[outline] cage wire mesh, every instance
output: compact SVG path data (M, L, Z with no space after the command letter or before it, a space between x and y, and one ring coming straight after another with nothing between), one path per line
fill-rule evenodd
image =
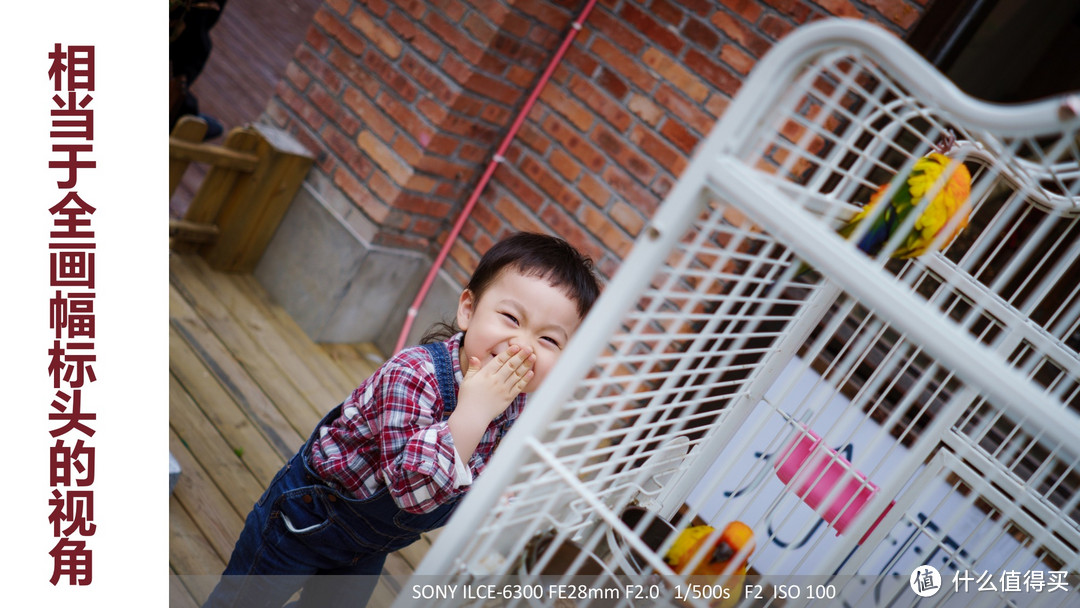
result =
M821 602L827 605L1077 605L1080 562L1080 296L1080 154L1074 97L1011 108L989 106L964 97L902 44L867 24L832 22L801 28L765 57L673 190L529 407L413 577L422 585L494 583L496 593L444 593L447 604L556 605L798 605ZM902 188L914 164L950 135L957 139L948 156L972 174L966 226L957 214L944 234L962 226L956 240L938 237L928 253L909 259L891 259L899 237L871 258L834 232L887 183L885 197ZM701 574L726 525L738 520L754 534L719 571ZM666 558L684 530L704 523L714 529L681 563ZM927 565L940 571L940 593L921 599L911 576ZM924 209L944 184L932 183L918 204Z

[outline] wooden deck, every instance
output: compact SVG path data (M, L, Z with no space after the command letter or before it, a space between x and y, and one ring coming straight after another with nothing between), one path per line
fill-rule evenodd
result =
M316 345L284 311L273 303L251 275L229 275L211 271L199 257L173 254L170 260L170 449L183 469L170 501L170 574L170 605L180 607L199 606L211 591L230 554L248 512L278 469L299 449L319 419L377 367L384 358L370 345ZM391 557L370 606L388 606L430 545L431 537L427 537Z

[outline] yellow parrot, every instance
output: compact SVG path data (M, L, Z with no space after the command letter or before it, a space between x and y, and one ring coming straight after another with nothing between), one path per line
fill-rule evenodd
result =
M925 195L936 190L935 196L916 220L908 233L890 254L892 258L905 259L919 256L926 252L941 232L947 228L951 219L959 213L960 218L941 244L942 249L948 245L968 223L970 208L967 203L971 188L971 174L963 163L953 161L940 152L933 152L917 160L906 180L906 184L898 188L883 210L875 214L875 210L888 188L888 183L881 185L868 203L837 232L848 239L867 217L874 217L873 222L857 243L859 249L872 256L876 256L893 235L905 222L911 212L917 208ZM944 184L938 183L950 171Z
M730 595L718 604L720 607L734 606L740 599L747 570L747 561L754 548L754 538L752 528L739 521L733 521L726 526L713 544L710 552L699 559L696 557L715 530L711 525L690 526L682 531L665 556L665 561L677 572L684 575L708 577L708 584L722 584L730 590ZM738 556L740 562L732 568L731 561ZM718 579L726 571L730 572L725 579ZM697 559L697 565L690 572L690 566Z

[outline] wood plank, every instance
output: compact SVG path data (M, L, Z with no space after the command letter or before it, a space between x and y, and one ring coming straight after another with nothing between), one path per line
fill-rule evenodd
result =
M243 282L252 296L267 315L272 316L283 333L282 337L290 344L300 360L314 377L326 386L331 388L335 393L334 406L345 399L367 375L361 378L357 378L343 369L332 360L325 356L325 351L318 347L304 331L281 306L274 303L260 283L252 275L242 275L239 279Z
M173 573L169 574L169 608L199 608L199 604L195 600L181 581L180 577Z
M224 569L225 564L217 554L198 528L188 513L175 497L170 497L170 521L169 530L170 566L174 572L181 575L179 580L199 604L203 603L216 584L216 578Z
M170 451L180 464L182 473L174 490L173 494L188 512L200 514L195 523L222 560L227 561L240 534L247 513L236 509L223 492L220 485L215 483L196 457L189 450L189 445L180 438L175 429L170 429ZM254 483L254 478L246 469L242 473ZM256 494L248 504L252 506L261 494Z
M259 386L293 428L306 438L321 417L320 407L328 409L333 406L313 403L307 393L298 389L290 379L289 365L280 361L293 356L288 347L281 347L267 327L270 323L242 298L232 298L229 307L219 299L219 295L235 293L224 284L224 289L209 285L191 271L190 266L180 262L176 255L170 258L170 279L174 287L193 308L196 315L219 339L235 359ZM310 392L321 387L307 387Z
M258 483L254 485L241 485L235 502L238 510L242 510L241 501L247 501L254 487L266 487L281 467L304 443L297 434L289 440L296 445L287 454L283 454L274 443L268 440L257 421L253 421L251 417L216 380L187 342L174 331L170 329L170 369L178 386L184 387L182 392L170 395L170 405L176 409L170 411L171 422L179 429L180 436L193 443L202 436L187 429L198 429L202 419L189 406L183 396L188 395L206 421L224 437L231 453L242 452L242 465L252 473ZM198 443L197 451L201 454L206 450L205 465L213 471L218 467L236 466L236 462L220 453L215 457L211 451L217 444L213 442Z
M170 160L169 164L170 178L170 196L174 194L190 164L190 159L180 158L174 158L171 152L173 145L179 145L194 142L201 142L207 130L207 123L200 118L192 116L182 116L176 124L170 136Z
M307 438L307 432L303 436L292 426L258 384L234 358L229 350L184 299L174 287L170 285L170 325L177 335L170 340L170 354L173 350L172 344L178 337L187 343L215 378L275 448L282 457L291 457ZM190 383L195 379L183 377L177 372L177 376L190 391ZM192 395L198 403L209 403L201 399L192 391ZM313 425L301 423L309 429Z
M230 312L233 320L251 336L254 343L270 354L280 373L294 386L315 415L305 432L310 433L315 423L328 411L341 402L343 396L337 386L316 374L313 370L332 364L326 357L318 357L304 351L311 350L311 341L305 334L299 344L285 335L291 328L282 326L281 319L267 307L265 291L252 292L252 284L239 276L212 271L201 258L193 257L186 260L174 262L177 270L189 274L191 279L202 282ZM290 317L290 326L295 326ZM306 349L302 342L307 342Z
M340 343L320 343L319 347L331 357L341 368L345 369L350 376L361 381L372 375L384 361L382 354L375 354L373 345L370 351L362 351L356 344Z

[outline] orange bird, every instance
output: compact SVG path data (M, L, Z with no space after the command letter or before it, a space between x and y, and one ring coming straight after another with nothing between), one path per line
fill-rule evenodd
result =
M739 521L733 521L726 526L710 548L704 547L715 530L712 526L705 525L689 527L683 530L665 556L665 561L677 572L684 575L709 577L709 584L713 583L727 571L727 577L720 582L730 590L730 596L724 599L720 606L734 605L741 596L743 583L747 570L747 561L754 548L754 540L752 528ZM703 551L707 551L707 555L696 557ZM690 567L696 560L697 564L690 572ZM732 561L736 558L740 559L736 565Z

